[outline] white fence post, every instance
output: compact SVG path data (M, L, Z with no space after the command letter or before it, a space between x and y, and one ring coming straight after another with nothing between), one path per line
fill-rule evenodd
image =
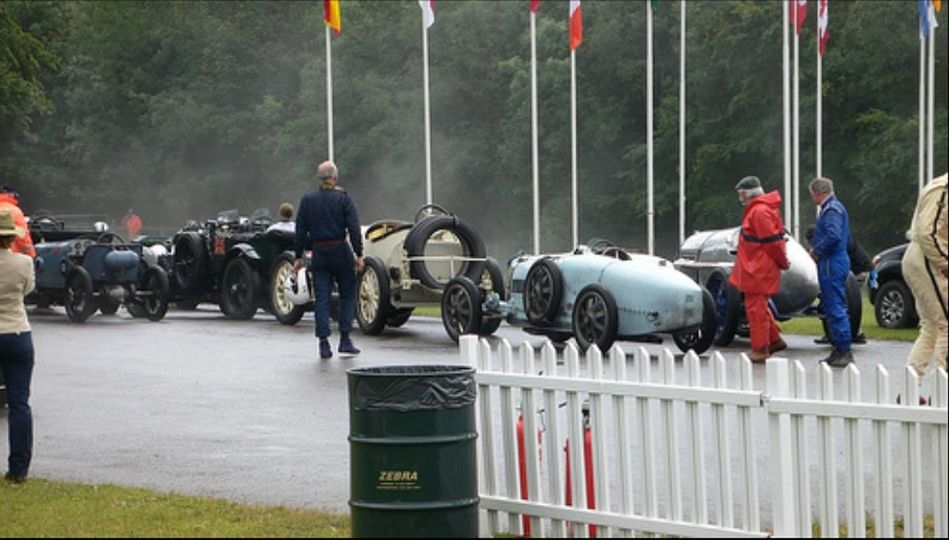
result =
M888 421L873 421L873 439L875 443L876 472L874 504L875 536L879 538L890 538L894 536L891 458ZM890 405L889 378L887 370L881 365L877 365L876 374L877 403L881 405Z
M493 400L490 385L478 384L478 400L480 404L480 433L482 459L480 463L487 464L482 468L483 492L490 496L498 495L496 471L493 465L495 463L494 444ZM472 346L477 362L477 370L481 372L490 372L491 350L486 341L480 340L475 336L462 336L473 338L473 346L471 340L462 343L463 351ZM498 511L489 510L487 516L489 531L493 534L499 531Z
M740 443L743 450L743 463L745 474L745 482L743 528L747 531L760 531L760 518L758 490L757 467L756 458L757 454L752 424L752 415L750 407L739 407L739 425ZM739 389L746 391L753 391L752 364L745 354L739 356Z
M658 511L655 475L655 463L653 447L652 422L651 404L648 398L637 397L635 401L638 413L638 417L640 438L642 479L645 487L645 516L651 518L658 517ZM650 355L644 347L639 347L636 352L635 363L638 373L638 381L647 384L651 382L650 369Z
M820 482L821 516L821 536L825 538L837 538L839 534L837 484L836 480L837 474L834 462L835 454L833 423L833 418L826 416L817 418L818 426L818 440L820 456L820 464L821 478ZM820 401L834 401L832 369L825 363L821 363L818 368L818 396Z
M526 482L527 490L526 497L531 502L538 502L540 498L540 458L538 442L537 409L532 388L522 388L522 411L523 429ZM535 352L531 344L526 342L521 345L520 350L523 366L523 374L528 375L535 375ZM532 536L543 536L542 525L539 517L530 516L530 530ZM525 494L523 492L520 497L525 498Z
M796 504L794 498L794 475L791 449L791 435L790 416L786 413L769 413L770 448L769 452L772 475L772 487L773 533L775 537L797 537ZM789 398L789 379L790 373L788 360L783 358L770 358L766 365L767 386L769 396L775 398Z
M564 506L564 495L560 464L560 440L557 416L558 405L555 391L545 389L543 393L545 410L546 426L545 442L544 446L547 458L548 498L549 503L556 506ZM542 351L542 359L544 366L544 374L548 377L556 377L556 370L557 354L551 342L547 341L544 345ZM557 519L551 519L551 537L566 537L564 521Z
M516 439L515 412L512 387L508 385L499 385L502 438L504 453L504 465L506 496L515 499L519 497L519 480L517 443ZM513 373L513 351L510 344L507 340L501 340L499 350L501 358L502 372L506 374ZM512 512L508 512L508 532L515 534L521 533L518 515Z
M594 493L586 496L594 497L595 509L599 511L607 511L610 507L608 478L606 439L606 420L603 402L603 395L599 393L590 393L590 418L592 442L592 457L594 476ZM603 381L603 362L601 350L594 346L587 353L587 361L590 371L590 378L595 381ZM600 528L597 536L612 536L611 531L605 528Z
M847 515L848 538L862 538L866 536L865 492L864 491L862 449L859 420L848 418L844 420L847 454L847 488L845 497L846 501ZM852 403L860 402L861 398L860 385L860 373L855 364L851 363L844 371L844 392L848 401Z
M905 459L904 480L903 493L904 497L903 506L904 532L907 537L923 537L922 519L923 521L920 451L921 453L920 428L919 423L901 422ZM904 406L911 407L917 407L919 394L918 377L914 369L910 366L906 366L905 370L904 389L902 396Z
M935 516L935 538L946 537L949 532L949 514L949 472L949 430L945 424L936 429L933 437L934 461L934 466L936 473L934 490L937 494L934 498ZM949 404L949 387L946 369L938 369L936 376L936 391L933 405L940 408L946 408Z
M807 457L806 420L805 415L793 415L791 419L792 429L792 445L794 456L794 466L796 471L795 486L795 495L797 507L798 531L801 537L808 538L812 537L810 501L810 494L809 469ZM806 390L806 373L800 361L794 361L791 370L792 394L796 399L803 400L807 399Z
M663 427L665 436L666 456L666 489L669 500L667 515L669 519L679 521L683 520L679 456L680 447L678 442L674 400L664 399L659 403L662 410ZM675 360L673 354L667 348L660 353L660 366L663 384L670 385L675 385Z
M620 510L623 514L630 515L634 514L634 495L631 465L632 461L629 431L628 399L624 396L614 395L612 399L614 415L614 429L616 437L620 490ZM610 352L610 359L613 381L626 382L627 367L625 351L618 345L614 345ZM634 532L630 529L621 529L620 532L623 537L632 537Z

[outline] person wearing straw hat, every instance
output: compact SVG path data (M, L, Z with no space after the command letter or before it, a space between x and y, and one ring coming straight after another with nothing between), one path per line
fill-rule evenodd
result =
M33 431L31 410L28 402L34 361L34 351L29 324L24 306L24 298L35 286L33 260L28 256L11 251L15 240L27 233L24 227L17 226L13 213L8 209L0 207L0 370L6 383L7 403L9 407L8 426L9 449L8 469L4 476L7 481L18 483L25 481L31 461L33 441Z

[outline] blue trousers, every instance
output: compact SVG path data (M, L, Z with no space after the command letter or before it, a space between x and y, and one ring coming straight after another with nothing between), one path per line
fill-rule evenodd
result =
M850 270L849 260L845 257L840 258L821 258L818 262L818 270L819 282L824 313L827 319L831 334L829 337L837 350L846 351L851 350L852 339L850 319L847 311L846 288L846 280Z
M333 281L335 281L338 289L340 308L338 323L340 334L348 334L351 330L354 317L356 276L355 269L355 257L348 243L343 243L336 246L324 248L315 248L312 253L311 270L313 277L316 297L315 314L316 323L315 330L317 338L326 338L330 336L330 304Z
M9 410L8 429L10 452L8 460L8 471L16 476L26 476L31 462L33 442L33 424L29 400L31 380L34 363L34 350L30 331L17 334L0 334L0 366L5 380Z

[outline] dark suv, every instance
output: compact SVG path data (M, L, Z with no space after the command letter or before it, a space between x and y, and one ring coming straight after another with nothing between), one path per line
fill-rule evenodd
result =
M919 320L916 310L914 297L909 287L903 278L901 266L902 258L909 244L905 243L884 250L872 258L873 266L867 283L869 300L874 306L875 317L878 325L884 328L906 328L915 327Z

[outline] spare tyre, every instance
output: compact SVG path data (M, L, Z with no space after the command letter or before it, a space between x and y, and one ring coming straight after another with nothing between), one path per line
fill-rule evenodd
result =
M174 282L179 293L186 294L197 292L201 283L202 278L205 274L208 261L208 256L202 237L196 232L185 232L180 234L174 243L173 271L172 271Z
M465 262L459 275L463 275L476 283L480 281L484 270L484 260L486 253L483 241L478 233L461 219L453 215L434 215L422 220L413 226L403 242L403 246L409 258L418 258L424 256L426 245L431 237L438 231L446 230L452 232L460 241L464 257L478 260ZM410 274L412 278L420 280L427 287L440 290L444 288L447 284L438 281L431 275L424 260L411 260L410 265Z

